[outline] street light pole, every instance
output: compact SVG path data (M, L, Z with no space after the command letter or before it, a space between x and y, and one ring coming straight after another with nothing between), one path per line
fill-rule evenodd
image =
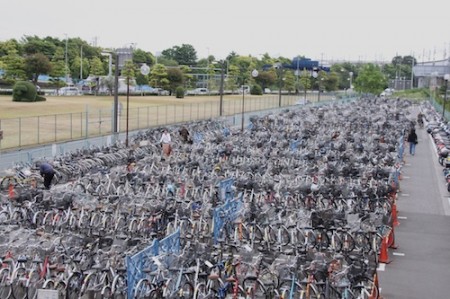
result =
M447 94L448 82L450 78L450 74L445 74L444 76L445 86L445 90L444 97L443 108L442 117L445 121L445 107L447 99Z

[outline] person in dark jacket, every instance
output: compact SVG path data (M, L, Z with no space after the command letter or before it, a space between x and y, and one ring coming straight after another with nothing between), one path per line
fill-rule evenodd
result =
M45 162L40 165L40 174L44 179L44 185L45 189L49 190L50 189L52 180L55 174L55 173L54 169L52 165L46 162Z
M189 134L190 136L189 132L186 127L183 126L179 131L179 133L184 143L189 143L190 139Z
M415 148L418 142L418 138L414 128L411 128L409 135L408 133L407 141L409 144L409 153L414 156L415 154Z

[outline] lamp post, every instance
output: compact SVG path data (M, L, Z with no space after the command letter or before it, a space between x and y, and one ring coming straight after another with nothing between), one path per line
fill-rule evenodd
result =
M313 69L312 76L316 81L317 79L319 74L318 73L317 69ZM318 95L318 101L320 101L320 95ZM313 91L313 86L311 87L312 89ZM320 89L319 92L320 94Z
M318 84L318 102L320 102L321 87L321 83L324 79L323 77L319 79Z
M447 94L448 82L450 78L450 74L445 74L444 76L445 86L444 84L445 88L444 97L443 107L442 118L445 119L445 107L447 98Z
M243 75L242 80L242 115L241 124L241 128L242 134L244 131L244 124L245 106L245 78ZM254 69L251 74L254 78L258 77L259 73L256 69Z
M351 91L352 87L352 82L353 72L349 72L349 79L350 83L349 81L350 85L349 83L350 86L349 87Z

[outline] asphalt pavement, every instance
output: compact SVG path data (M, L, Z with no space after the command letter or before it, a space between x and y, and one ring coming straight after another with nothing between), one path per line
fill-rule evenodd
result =
M380 293L383 299L450 299L450 194L447 190L442 171L443 167L439 164L436 149L430 135L425 129L416 128L419 142L414 156L409 155L409 147L405 146L404 164L402 168L402 177L397 199L398 219L400 224L394 227L396 249L388 248L389 264L381 264L378 269ZM417 115L418 110L414 110L412 116Z

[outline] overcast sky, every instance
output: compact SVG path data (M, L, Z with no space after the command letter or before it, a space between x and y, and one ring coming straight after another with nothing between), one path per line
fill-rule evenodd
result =
M420 61L431 59L442 59L450 53L450 25L448 21L449 3L443 0L428 0L415 4L410 1L390 0L365 1L361 0L279 0L275 1L253 0L227 0L223 1L207 0L130 0L126 1L108 0L79 0L75 1L59 0L2 0L0 23L0 41L12 38L20 39L24 35L50 36L62 39L78 37L92 44L96 41L97 46L114 48L136 44L137 48L156 54L165 49L190 43L196 50L199 59L212 55L217 59L225 58L232 50L241 55L257 56L266 53L274 57L283 56L289 58L301 55L317 60L390 60L396 55L413 55Z

